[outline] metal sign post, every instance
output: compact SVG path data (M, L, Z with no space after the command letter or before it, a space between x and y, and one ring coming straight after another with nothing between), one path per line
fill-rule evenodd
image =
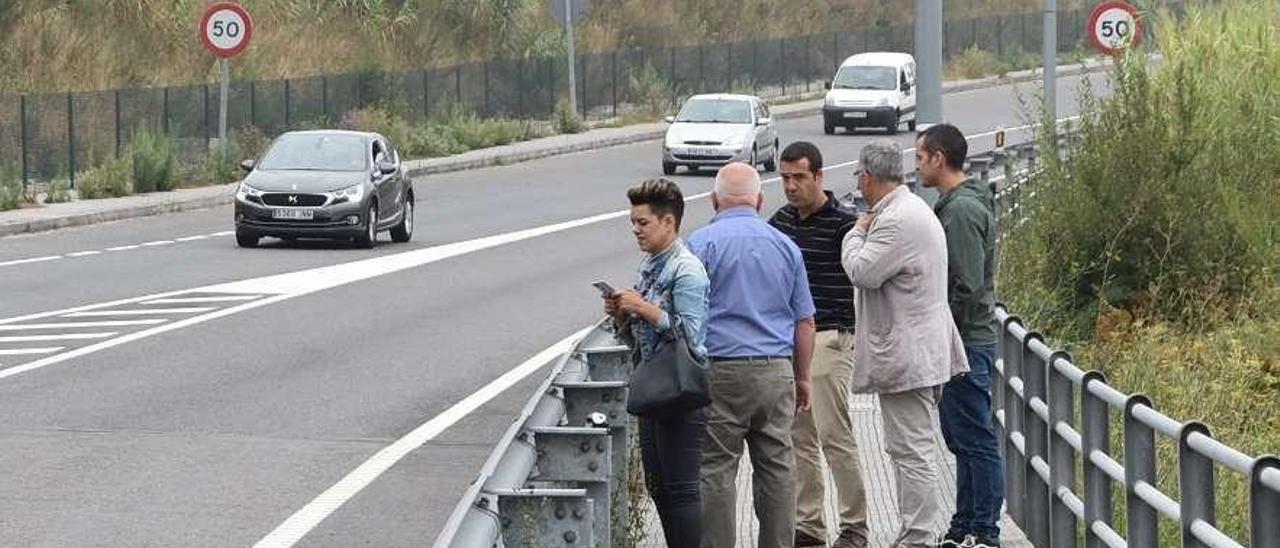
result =
M199 26L200 38L207 49L220 58L219 142L220 149L224 154L227 149L226 133L229 89L229 58L239 54L248 46L252 32L252 21L245 8L233 3L216 3L207 9L201 19Z
M942 104L943 0L916 0L915 33L915 50L914 55L917 65L917 129L922 131L930 125L939 123L943 121Z
M571 111L577 112L576 67L576 52L574 36L574 24L586 16L588 9L587 0L551 0L549 8L553 19L566 28L566 51L568 63L569 97Z

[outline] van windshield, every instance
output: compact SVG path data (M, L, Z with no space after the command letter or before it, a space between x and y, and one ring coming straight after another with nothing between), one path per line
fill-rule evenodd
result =
M897 71L895 67L879 66L847 66L840 69L836 75L832 87L836 89L892 90L897 89Z

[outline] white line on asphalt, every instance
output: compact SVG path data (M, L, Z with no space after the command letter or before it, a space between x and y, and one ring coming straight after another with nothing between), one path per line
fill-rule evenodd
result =
M161 240L157 241L146 242L139 245L145 247L153 247L157 246L174 244L176 242L172 240Z
M144 301L141 304L151 305L156 304L186 304L209 303L230 302L247 301L262 297L264 295L236 295L232 296L204 297L180 298L169 298Z
M135 244L133 245L127 245L108 248L107 247L106 251L121 251L139 249L140 245Z
M101 332L97 333L86 333L66 334L44 335L20 336L0 336L0 343L23 342L35 342L65 340L87 340L105 338L116 335L116 332Z
M43 256L45 257L40 257L3 262L0 262L0 267L34 263L51 261L61 259L63 256Z
M294 545L326 518L411 452L417 449L478 408L536 371L561 354L569 350L575 342L592 329L587 328L565 338L537 354L416 428L367 460L286 520L269 534L255 544L255 548L286 548Z
M65 257L74 258L89 256L96 255L103 253L102 251L94 250L86 251L69 253Z
M176 241L181 242L185 242L201 240L209 238L209 235L198 235L192 236L187 237L177 238Z
M141 319L139 320L99 321L93 322L71 322L51 323L29 324L7 325L0 325L0 332L9 331L44 329L82 328L99 327L115 327L132 326L153 325L163 323L171 320L161 319Z
M121 316L129 316L159 314L193 314L215 310L211 307L192 307L188 308L160 308L125 310L97 310L73 313L63 315L63 317L98 317Z
M29 355L47 354L57 352L66 347L47 347L45 348L35 348L13 349L0 349L0 356Z
M224 231L213 233L209 235L214 237L232 235L236 232L233 230L230 231Z

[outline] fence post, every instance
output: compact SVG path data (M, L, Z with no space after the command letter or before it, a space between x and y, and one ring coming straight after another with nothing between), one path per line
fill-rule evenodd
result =
M1216 525L1214 461L1190 447L1189 440L1194 434L1212 438L1209 426L1197 421L1191 421L1184 424L1180 431L1178 443L1179 488L1182 547L1187 548L1208 548L1208 544L1200 541L1192 532L1194 522L1201 521L1209 525Z
M587 58L586 54L581 54L575 61L575 66L579 67L576 73L582 76L576 79L581 83L580 103L581 117L585 120L589 111L589 92L587 68Z
M726 86L733 86L735 80L734 75L736 74L733 70L733 43L725 43L726 59L726 63L724 75L724 81Z
M1023 380L1022 342L1011 333L1011 325L1023 325L1017 316L1008 316L1003 323L1001 339L1005 379L1005 398L1003 404L1005 414L1008 437L1006 441L1005 470L1006 498L1010 513L1021 527L1026 528L1025 477L1021 472L1025 467L1025 456L1018 448L1014 441L1015 436L1023 439L1025 449L1024 410L1021 398L1009 383L1014 379Z
M461 75L462 65L455 65L455 104L462 104L462 96Z
M1151 401L1145 395L1133 394L1126 403L1124 421L1124 462L1126 486L1126 529L1128 545L1135 548L1154 548L1158 546L1158 517L1156 510L1135 494L1135 486L1140 482L1157 487L1155 442L1153 429L1133 416L1133 410L1138 405L1152 407Z
M546 69L547 78L546 82L548 90L548 116L553 116L555 109L555 93L554 62L550 57L546 61L547 71Z
M839 54L839 39L840 35L839 32L832 32L832 50L831 61L834 65L838 67L840 63Z
M805 52L803 56L805 60L803 78L805 81L805 92L808 93L811 91L811 63L813 50L812 49L812 35L805 35Z
M249 121L251 126L257 127L256 120L256 81L249 81L249 103L250 119Z
M753 85L753 90L754 94L759 95L759 82L763 81L763 78L760 78L758 71L758 57L759 41L754 39L751 43L752 47L752 64L750 73L754 76L752 77Z
M202 105L203 135L205 143L205 152L207 152L211 132L210 127L209 100L209 87L207 83L202 86Z
M21 151L21 159L22 181L25 190L28 184L28 150L29 146L28 139L27 114L27 108L26 93L20 96L20 129Z
M1091 457L1095 452L1110 455L1110 432L1109 411L1107 403L1089 392L1089 388L1092 383L1106 383L1106 375L1097 371L1090 371L1085 374L1081 387L1081 405L1082 409L1081 422L1082 454L1084 481L1084 536L1086 548L1103 548L1107 545L1092 531L1092 525L1099 522L1111 527L1113 506L1113 481L1102 469L1092 462Z
M697 51L698 53L698 92L700 93L706 90L704 77L705 73L704 58L704 48L703 44L699 43Z
M290 97L291 93L291 84L290 79L284 79L284 100L283 104L284 110L284 124L286 132L290 128L291 116L291 101Z
M68 92L66 97L67 109L67 127L69 151L68 157L69 161L69 188L75 188L76 158L75 123L73 94Z
M430 119L429 85L428 76L428 70L424 68L421 72L422 80L422 88L423 119L424 123Z
M122 104L120 90L116 89L114 92L114 115L115 137L115 153L117 159L122 155Z
M1051 518L1050 531L1051 545L1056 548L1076 547L1077 543L1076 531L1078 519L1058 494L1061 490L1074 491L1076 479L1075 468L1075 449L1055 431L1059 423L1074 427L1074 385L1071 379L1058 370L1055 365L1060 359L1072 364L1071 354L1060 351L1052 353L1047 363L1049 388L1048 401L1050 419L1047 432L1048 436L1050 475Z
M611 77L612 83L611 87L612 117L618 117L618 89L617 66L617 51L616 49L611 52Z
M486 115L490 115L491 106L490 105L490 61L486 61L483 65L482 71L483 89L483 113Z
M676 54L674 46L670 48L670 79L672 98L671 104L675 105L678 98L678 89L676 71Z
M169 134L169 103L170 89L167 87L162 88L162 108L161 131L163 135L168 136Z
M997 14L996 19L996 42L997 58L1003 58L1003 46L1002 48L1003 41L1004 23L1003 16Z
M786 38L784 37L779 40L779 48L780 56L779 61L781 85L781 94L784 98L786 95L786 88L788 75L787 72L788 64L786 61L785 54Z
M1035 465L1037 461L1047 462L1049 429L1044 419L1037 414L1032 402L1037 399L1047 402L1046 363L1029 348L1032 341L1044 342L1043 335L1029 331L1022 344L1025 399L1022 403L1024 410L1027 458L1023 473L1026 477L1027 526L1026 533L1035 546L1050 547L1050 529L1049 525L1051 500L1050 485L1038 472Z
M1269 517L1280 514L1280 490L1274 490L1265 485L1262 477L1265 472L1280 473L1280 461L1277 457L1268 455L1256 459L1250 475L1250 509L1249 514L1251 523L1250 538L1253 548L1280 548L1280 520Z
M328 81L327 76L321 75L321 87L322 117L327 120L329 117L328 92Z

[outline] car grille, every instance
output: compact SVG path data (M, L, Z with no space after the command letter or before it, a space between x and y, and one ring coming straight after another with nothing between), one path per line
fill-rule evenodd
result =
M877 102L868 100L838 100L835 104L840 107L875 107Z
M270 206L316 207L324 205L327 200L327 196L320 194L277 193L266 193L262 195L263 203Z
M719 141L693 140L688 140L683 143L687 145L710 146L718 146L723 143Z

